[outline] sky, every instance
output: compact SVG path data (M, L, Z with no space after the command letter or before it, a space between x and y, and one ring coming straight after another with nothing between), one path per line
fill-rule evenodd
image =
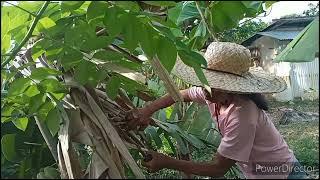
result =
M303 11L308 9L308 4L311 3L315 5L316 5L318 1L281 1L273 4L272 7L267 10L267 16L265 17L260 17L256 19L260 19L265 22L271 22L273 18L274 19L277 19L283 16L291 14L302 14Z

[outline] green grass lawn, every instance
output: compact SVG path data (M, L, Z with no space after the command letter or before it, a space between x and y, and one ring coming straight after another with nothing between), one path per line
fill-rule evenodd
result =
M309 173L314 177L319 177L319 125L319 121L315 122L304 122L294 123L286 125L279 125L278 129L283 136L289 146L289 147L294 153L296 157L302 165L316 167L314 168L318 169L316 172Z

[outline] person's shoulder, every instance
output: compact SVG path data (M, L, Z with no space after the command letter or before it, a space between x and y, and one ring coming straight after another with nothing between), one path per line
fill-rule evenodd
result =
M234 100L234 105L233 103L234 109L234 114L235 114L240 117L248 119L252 119L253 120L258 119L255 117L258 117L260 109L259 111L259 109L253 101L248 98L241 96L237 96Z

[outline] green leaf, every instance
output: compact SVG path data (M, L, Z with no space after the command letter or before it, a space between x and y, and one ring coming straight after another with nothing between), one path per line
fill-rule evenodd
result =
M138 12L140 9L139 5L134 1L115 1L116 6L117 6L123 9L132 11L134 12Z
M28 113L31 114L36 113L41 105L45 102L47 96L44 94L38 94L38 95L31 97L29 105L30 107Z
M201 21L197 27L197 29L194 36L198 36L205 37L206 33L206 28L205 24L203 20L201 20Z
M72 11L77 9L81 7L81 5L85 2L83 1L62 1L61 4L61 8L62 12Z
M87 51L91 51L99 49L108 47L108 45L112 43L113 39L113 37L105 36L101 36L99 37L91 38L84 41L84 42L81 47L81 49Z
M197 67L203 65L205 67L207 67L207 62L202 55L196 52L192 51L182 50L178 50L178 53L182 61L189 66L193 67Z
M262 1L217 1L219 2L214 2L211 9L210 8L211 16L207 18L209 19L209 25L210 23L213 27L214 32L222 32L225 30L227 30L237 26L240 20L246 17L254 17L263 12L262 3Z
M182 1L184 2L180 2L173 8L169 9L168 13L169 15L169 19L175 22L179 25L183 23L182 22L188 19L195 18L197 17L200 18L200 15L196 7L195 2L191 1Z
M103 23L106 27L109 35L113 37L117 36L122 30L126 25L126 23L125 19L121 18L123 17L123 14L120 14L120 10L118 8L114 7L108 7L106 10L105 15L103 21ZM113 23L116 21L118 23Z
M5 134L1 139L1 149L3 154L6 159L12 162L15 162L17 160L17 156L15 148L15 138L16 134Z
M157 51L157 55L161 63L167 70L170 73L174 66L176 61L177 55L177 50L175 44L170 40L166 38L162 37L161 37L158 42Z
M177 4L173 1L142 1L142 2L153 6L157 6L166 7L174 6Z
M92 86L94 88L101 79L103 74L102 73L104 72L99 71L95 65L91 62L87 61L83 61L76 67L75 72L75 76L74 74L75 80L77 80L80 84L84 85L88 84Z
M169 135L167 134L169 133L164 132L164 136L168 142L171 149L174 154L176 154L176 150L175 146L172 141Z
M38 31L42 31L46 29L48 29L56 25L56 24L52 19L48 17L45 17L39 20L39 24L37 24L41 26L38 27Z
M125 56L122 54L114 51L108 50L102 50L104 51L99 51L94 54L93 57L94 58L104 61L118 62L122 61L120 60Z
M10 106L5 106L2 108L1 109L1 121L2 123L11 121L13 119L10 117L2 117L3 116L12 116L12 112L14 111L14 107Z
M150 134L156 145L159 150L162 146L163 146L161 138L160 139L159 135L154 127L150 126L148 126L145 130L145 132Z
M8 90L8 97L18 95L24 92L29 86L31 82L29 79L25 78L18 78L17 80L16 78L10 86Z
M42 80L39 85L42 87L45 92L56 93L67 93L66 87L60 82L58 80L54 79L44 79L46 80Z
M186 145L183 139L177 134L175 134L171 133L170 135L176 140L178 148L183 155L185 155L189 153L189 150Z
M141 32L142 25L141 24L136 17L125 14L123 18L127 19L127 27L123 29L124 33L123 31L124 40L126 47L132 52L134 51L137 46L142 35Z
M34 60L41 56L45 51L53 42L50 40L46 39L42 39L38 41L32 46L31 52L32 56L32 57Z
M15 119L12 121L17 128L23 131L25 131L27 127L28 123L28 118L24 117L22 118Z
M30 87L23 93L29 97L35 96L36 95L40 93L40 92L37 87L36 85L30 85L32 86L28 86Z
M62 75L62 72L58 71L54 69L43 67L39 67L32 71L32 74L31 72L30 78L34 79L35 80L41 80L50 78L60 75Z
M242 5L243 3L244 5L247 9L246 8L246 13L245 17L254 17L258 15L263 12L263 8L262 6L263 2L261 1L242 1Z
M103 1L92 1L89 6L87 10L87 20L90 24L93 20L98 19L103 19L107 8L108 6L109 5L105 2Z
M201 82L205 85L209 86L208 82L203 72L201 67L199 66L193 66L193 68L197 76Z
M149 58L154 58L152 57L156 54L156 50L158 43L158 41L159 37L156 32L152 27L145 25L144 24L140 30L141 31L140 34L144 34L140 37L139 42L141 47L144 52Z
M38 116L40 120L45 121L46 118L48 113L49 113L49 111L55 107L53 103L51 102L53 101L49 101L45 102L39 109L38 112Z
M55 136L59 129L60 125L61 117L59 112L57 108L54 108L50 110L47 116L45 121L47 126L49 129L53 137L54 136Z
M66 70L68 70L73 67L79 64L83 58L83 54L82 53L71 48L65 48L64 53L64 54L61 59L61 62L63 66Z
M114 100L118 94L118 91L121 83L120 79L116 76L112 76L108 81L106 84L106 92L109 98L112 98L110 99Z

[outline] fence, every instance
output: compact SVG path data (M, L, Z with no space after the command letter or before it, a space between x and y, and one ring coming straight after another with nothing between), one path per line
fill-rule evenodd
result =
M310 62L296 63L282 62L274 64L275 74L283 78L286 82L288 88L283 92L275 94L274 95L275 98L280 101L287 101L291 100L296 97L305 98L303 97L309 96L304 99L315 99L319 98L319 60L317 57L314 61Z

